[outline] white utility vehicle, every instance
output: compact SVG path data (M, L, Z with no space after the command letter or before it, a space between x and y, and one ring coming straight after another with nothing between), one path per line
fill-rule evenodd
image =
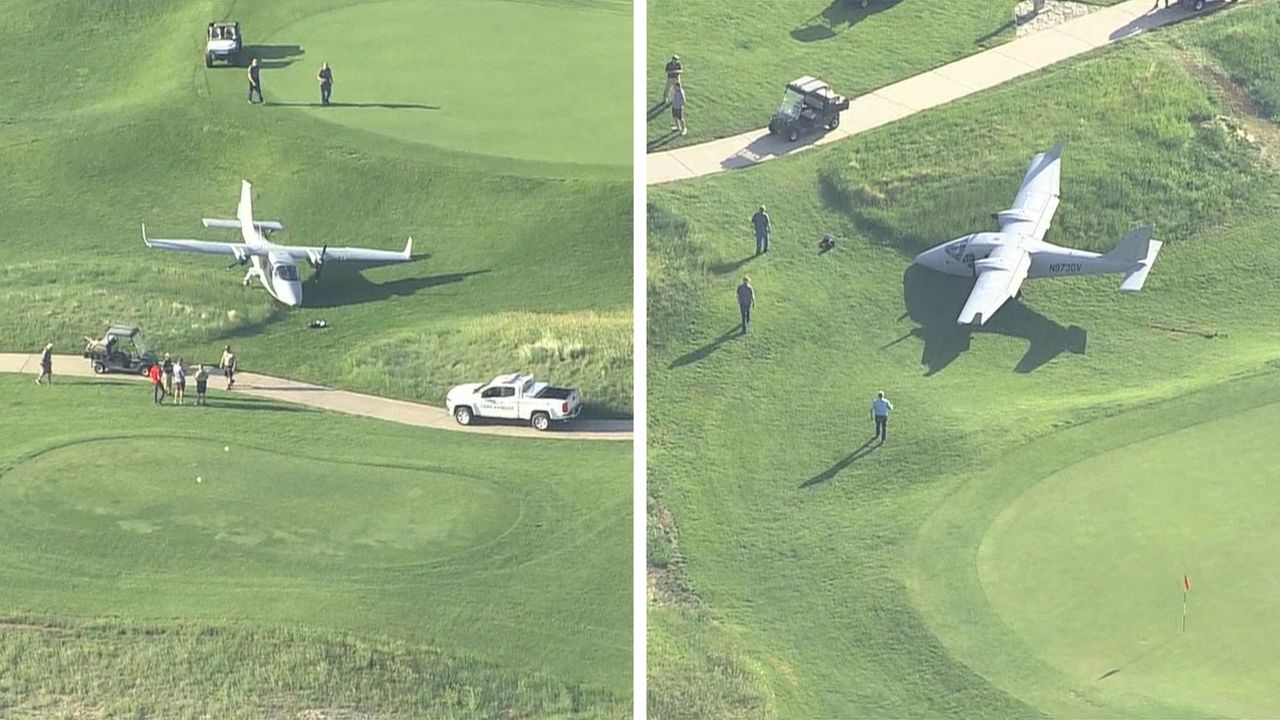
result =
M239 23L234 21L217 21L208 23L205 56L205 67L212 67L215 61L223 61L233 65L238 64L243 46Z
M446 395L446 408L460 425L470 425L475 418L517 419L526 421L539 431L547 431L552 421L565 421L577 416L582 406L579 392L575 389L551 387L548 383L518 373L501 375L486 384L476 383L463 384L451 388Z

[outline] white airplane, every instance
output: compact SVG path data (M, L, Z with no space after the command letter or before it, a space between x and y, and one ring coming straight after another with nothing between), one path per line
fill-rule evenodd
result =
M409 238L403 251L398 252L372 249L289 246L274 244L267 239L270 233L284 231L283 225L275 221L254 221L252 213L251 184L243 179L236 219L202 219L205 228L240 229L244 243L228 243L181 239L147 238L144 222L142 229L144 243L151 248L228 255L235 259L230 267L252 263L242 282L247 286L256 276L272 297L288 306L300 306L302 301L302 289L296 262L304 259L312 265L317 280L326 261L387 262L410 261L413 241Z
M929 269L948 274L976 277L975 285L958 317L958 324L981 326L1011 298L1019 294L1022 283L1028 277L1053 277L1110 273L1124 273L1120 292L1135 292L1141 289L1163 243L1151 239L1153 226L1145 225L1134 229L1110 252L1101 254L1058 246L1043 241L1059 202L1062 143L1033 157L1012 208L995 214L1000 226L999 232L981 232L960 237L919 254L914 261Z

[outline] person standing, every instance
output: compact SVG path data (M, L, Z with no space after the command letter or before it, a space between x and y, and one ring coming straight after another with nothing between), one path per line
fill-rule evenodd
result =
M662 101L665 104L668 100L668 96L672 88L679 86L682 79L682 64L678 56L673 54L672 58L665 64L666 82L664 86Z
M249 90L248 91L248 102L252 104L254 93L257 93L260 104L264 104L264 101L261 89L260 73L261 67L259 60L257 58L253 58L248 69Z
M236 366L236 356L232 351L230 345L226 345L220 362L220 366L223 370L224 375L227 381L227 388L229 391L234 384L234 377Z
M737 288L737 298L741 314L741 334L746 334L751 317L751 313L753 308L755 299L754 290L750 283L749 277L744 276L743 281Z
M319 82L322 105L330 105L331 88L333 83L333 78L331 69L328 63L324 61L320 70L317 75L317 79Z
M171 397L174 393L173 385L174 367L170 354L165 353L161 367L163 378L163 383L165 394Z
M48 384L52 384L52 356L53 342L48 342L42 351L40 358L40 373L36 380L36 384L43 384L42 381L47 378Z
M756 240L756 255L765 254L769 252L770 237L771 231L771 221L769 216L766 211L766 207L762 205L759 209L752 217L752 222L754 227Z
M195 375L196 387L196 399L195 404L199 406L203 406L207 405L206 400L208 373L205 365L201 362Z
M875 426L875 433L874 438L879 440L880 444L883 444L887 438L887 423L889 415L893 408L892 404L885 396L885 392L880 391L875 399L871 402L871 410Z
M180 405L184 404L186 378L187 370L182 358L180 357L174 365L174 385L175 389L174 398L176 404Z
M678 131L681 136L687 134L687 126L685 120L684 113L686 101L686 97L682 82L676 81L675 90L671 105L672 105L672 114L675 124L672 128L672 131Z
M155 404L161 405L166 394L163 383L163 379L161 369L158 364L152 364L148 370L148 375L153 385L153 400Z

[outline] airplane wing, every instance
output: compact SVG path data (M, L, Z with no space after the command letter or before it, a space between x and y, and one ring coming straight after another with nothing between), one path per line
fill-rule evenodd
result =
M1001 232L1018 234L1042 240L1046 233L1059 203L1062 143L1058 143L1048 151L1034 155L1011 208L997 214Z
M233 256L238 260L259 253L257 249L241 243L212 242L187 239L173 239L147 238L145 231L145 223L142 227L144 243L151 248Z
M307 260L314 264L318 261L324 262L335 261L370 262L399 262L411 260L413 240L410 236L403 251L392 251L346 247L336 247L276 246L275 250L286 252L298 260Z
M977 277L974 287L958 317L958 324L982 325L1011 298L1016 295L1027 275L1030 267L1030 255L1023 249L1014 245L1001 245L989 257L975 261L974 266Z

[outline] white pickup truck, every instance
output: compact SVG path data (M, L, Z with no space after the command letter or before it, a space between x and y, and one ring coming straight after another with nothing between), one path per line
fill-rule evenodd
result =
M536 381L533 377L519 374L508 374L496 377L487 384L473 383L459 385L450 389L446 396L446 408L460 425L469 425L476 418L518 419L528 421L537 431L548 430L552 421L565 421L577 416L581 409L580 393L575 389L551 387L548 383Z

